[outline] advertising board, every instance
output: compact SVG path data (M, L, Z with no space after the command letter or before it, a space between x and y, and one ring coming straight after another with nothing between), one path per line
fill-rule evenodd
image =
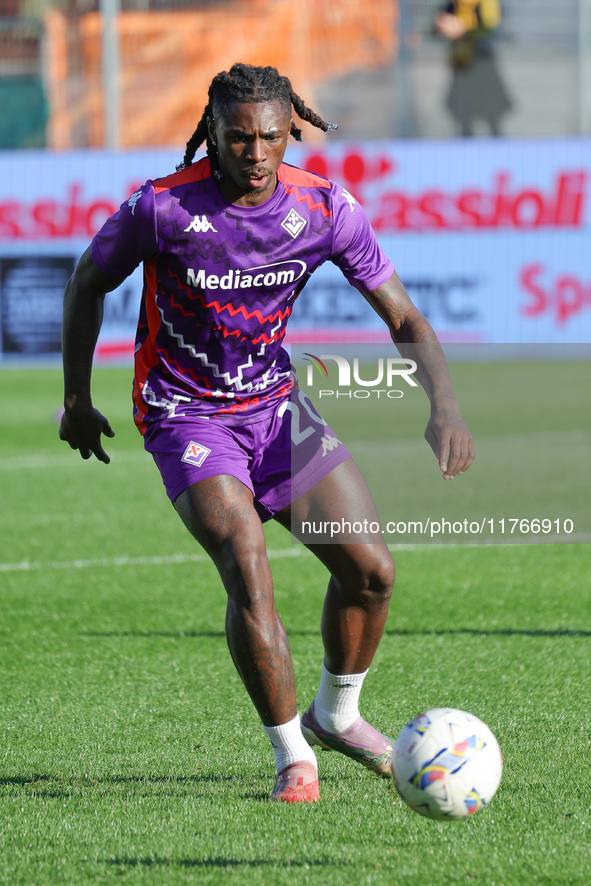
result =
M443 342L480 343L585 343L591 341L591 274L587 257L590 235L589 204L591 139L505 141L498 138L428 142L403 141L337 142L322 147L290 146L286 160L321 173L343 184L365 209L382 245L420 310L426 315ZM62 288L74 265L103 221L147 179L169 174L183 153L166 150L122 152L82 151L68 153L6 152L0 156L1 189L0 196L0 360L57 354ZM378 341L388 339L383 322L330 262L316 272L298 299L286 341ZM138 269L116 290L106 297L104 322L97 350L97 360L127 359L131 355L142 285L142 269Z

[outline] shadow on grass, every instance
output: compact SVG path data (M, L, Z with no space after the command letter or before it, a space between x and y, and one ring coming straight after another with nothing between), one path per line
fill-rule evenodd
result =
M225 640L226 636L224 631L199 631L191 630L185 631L181 630L177 631L141 631L118 631L90 632L88 631L80 632L79 636L97 638L108 638L113 637L118 638L127 637L150 638L154 637L161 638L186 639L197 638L220 638Z
M0 777L0 787L16 786L31 789L28 793L29 796L33 796L37 799L62 799L71 797L73 793L71 789L72 785L65 783L62 779L53 777L47 774L42 774L34 773L30 775L22 775L10 777Z
M219 857L200 859L170 859L157 857L151 858L140 858L118 857L108 859L101 861L113 866L128 867L175 866L190 868L216 868L220 869L269 867L302 869L324 867L350 866L350 862L343 860L336 861L332 858L322 859L290 859L282 860L278 858L274 859L261 858L255 859L242 859Z
M385 630L384 634L388 636L443 636L448 635L499 636L560 637L591 637L591 630L571 629L567 628L547 629L506 629L496 628L488 629L484 628L480 629L467 628L449 629L431 629L417 630L395 629Z
M34 773L27 775L22 775L10 777L0 777L0 786L8 786L12 785L23 786L36 786L37 784L50 782L55 780L51 775Z
M388 629L383 632L388 636L442 636L446 635L503 636L561 637L591 637L591 630L573 629L568 628L546 629L478 628L454 628L426 629ZM121 637L190 639L197 638L218 638L225 639L225 633L221 631L203 631L190 630L186 631L117 631L99 632L81 632L80 636L98 638ZM287 630L290 637L318 637L321 630L317 630Z
M46 789L48 785L54 784L58 786L56 790L75 787L100 787L105 784L204 784L236 781L236 776L213 773L205 775L170 776L122 776L115 775L106 777L93 778L87 776L65 780L58 776L35 773L31 775L22 775L7 777L0 776L0 787L9 786L31 787L38 793L37 788L42 785Z
M173 783L177 784L192 783L197 784L208 783L231 782L236 780L235 776L213 773L208 774L199 774L184 776L111 776L100 779L100 783L121 784L160 784Z
M238 799L249 802L261 802L267 804L273 783L273 773L270 767L268 772L253 773L249 775L215 773L174 776L126 775L112 775L96 778L88 776L65 779L59 776L37 773L7 777L0 776L0 788L14 786L27 789L25 796L48 799L72 797L89 788L105 792L106 786L115 785L153 786L158 796L162 796L161 786L194 786L195 797L200 795L200 790L224 784L234 784L233 795ZM323 777L323 784L329 788L341 783L342 777L328 774ZM179 792L175 791L170 796L179 796Z

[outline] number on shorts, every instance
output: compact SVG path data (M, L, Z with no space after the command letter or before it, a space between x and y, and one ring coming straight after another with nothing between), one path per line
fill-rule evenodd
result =
M297 446L310 436L315 433L315 429L311 426L303 427L305 420L301 414L300 405L302 406L311 420L322 427L326 427L326 423L315 410L310 400L302 390L298 390L298 403L291 400L287 400L279 407L279 416L282 417L286 411L290 411L291 415L291 436L293 445Z

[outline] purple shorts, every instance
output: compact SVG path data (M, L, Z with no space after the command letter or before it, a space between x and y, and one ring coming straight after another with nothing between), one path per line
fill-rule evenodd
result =
M230 475L240 480L253 494L255 507L263 523L311 488L339 464L351 457L349 451L318 414L305 394L296 388L290 399L270 408L261 420L251 423L232 424L216 417L204 418L189 406L183 406L183 414L162 419L149 426L144 436L144 448L151 453L161 474L169 498L173 501L187 488L200 480L220 475Z

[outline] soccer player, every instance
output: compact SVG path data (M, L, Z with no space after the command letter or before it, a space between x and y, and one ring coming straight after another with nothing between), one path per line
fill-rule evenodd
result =
M63 344L65 395L60 437L83 456L109 462L101 438L115 435L106 418L91 403L91 365L101 321L104 296L143 262L144 286L135 347L134 417L145 444L161 472L166 491L184 524L213 559L227 593L226 632L230 653L275 751L277 775L271 799L310 803L320 798L314 745L341 752L382 776L390 773L391 740L360 717L358 702L362 684L383 632L394 580L394 563L382 537L310 545L330 574L321 622L324 656L318 693L299 723L289 642L274 604L273 585L262 525L270 517L287 527L315 512L327 520L377 519L371 494L343 443L322 446L322 438L331 433L298 389L287 354L281 345L294 303L310 274L325 260L333 261L383 318L398 346L421 344L425 351L416 374L431 400L431 415L425 435L447 480L467 470L473 458L472 437L461 419L442 351L430 325L411 302L387 257L381 251L365 214L349 193L325 178L283 163L289 136L302 139L291 113L325 131L333 127L309 109L275 68L238 64L212 79L207 106L175 173L143 185L104 225L81 258L67 286L64 301ZM206 141L207 157L193 163L195 152Z

